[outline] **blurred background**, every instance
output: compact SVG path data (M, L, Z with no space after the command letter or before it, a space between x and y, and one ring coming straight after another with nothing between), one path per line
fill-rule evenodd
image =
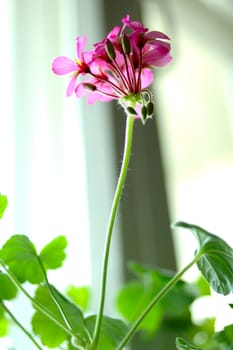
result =
M51 281L59 288L63 289L71 282L77 285L92 285L95 293L92 299L92 308L96 307L105 230L122 158L125 117L115 103L87 106L84 100L78 100L74 97L67 98L65 94L68 77L59 78L51 73L51 62L55 57L61 55L75 58L75 40L78 35L88 35L88 48L99 40L129 12L132 19L142 20L144 25L152 30L164 31L171 39L173 60L170 65L156 71L152 88L156 106L156 116L144 126L137 121L134 137L133 152L115 229L109 270L107 312L115 315L114 300L117 290L129 276L126 266L126 261L134 260L142 263L156 265L174 270L179 269L192 259L196 246L193 237L184 232L172 232L169 225L178 220L194 223L220 236L232 246L233 150L233 105L232 100L233 78L233 4L231 0L121 0L114 2L106 0L39 0L35 2L28 0L2 0L0 15L0 38L1 44L0 67L1 72L0 153L0 193L8 195L9 204L6 214L0 224L0 240L1 244L14 233L27 234L39 249L57 235L66 234L69 242L68 255L61 278L58 271L51 274ZM220 301L220 313L211 306L211 312L218 313L219 327L233 321L232 313L228 315ZM17 339L18 349L27 348L27 342L14 327L10 338ZM21 318L26 322L29 317L20 301L15 307ZM199 273L194 269L185 277L191 281ZM4 349L7 339L0 339L0 349ZM140 343L132 348L140 349Z

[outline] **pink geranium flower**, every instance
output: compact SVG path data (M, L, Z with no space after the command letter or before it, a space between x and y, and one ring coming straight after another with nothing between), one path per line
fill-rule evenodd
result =
M74 60L64 56L60 56L54 59L53 63L52 64L52 70L55 74L60 75L64 75L70 73L72 73L70 82L67 89L67 96L71 96L74 91L77 79L80 73L84 75L88 73L89 73L89 68L88 63L90 62L91 58L91 52L87 53L83 52L84 48L87 39L84 35L83 37L78 37L76 40L76 44L77 58Z
M56 58L53 62L52 68L54 73L60 75L72 73L70 82L67 91L69 97L74 91L76 96L80 97L86 94L88 103L93 103L98 100L103 101L118 100L125 109L136 117L144 118L149 115L149 110L152 111L152 101L151 94L146 88L153 82L153 67L160 67L166 65L171 61L169 37L164 33L157 31L150 31L137 21L132 21L127 14L122 20L122 26L115 26L102 41L94 44L94 49L90 51L84 51L84 47L86 42L86 37L77 38L77 59L73 60L62 56ZM84 77L79 83L77 79L80 75Z

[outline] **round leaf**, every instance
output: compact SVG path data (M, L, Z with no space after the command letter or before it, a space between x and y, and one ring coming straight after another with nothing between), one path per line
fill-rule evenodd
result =
M117 299L117 307L122 316L131 323L135 321L140 314L150 302L154 295L149 285L147 289L141 282L135 281L130 281L119 293ZM161 305L157 305L145 318L139 326L139 328L145 331L149 334L151 334L158 330L158 329L161 324L163 315Z
M0 337L2 337L7 336L7 335L9 328L9 322L6 318L2 317L0 319Z
M38 311L36 311L33 317L32 322L33 329L34 333L40 336L43 344L49 347L56 347L63 343L69 337L65 331L51 320L45 315ZM62 308L70 325L75 333L76 333L82 338L84 342L88 341L87 331L84 323L84 319L81 310L76 306L72 303L64 296L54 287L50 285L52 289L57 301ZM67 326L57 306L54 301L51 297L46 287L40 285L36 292L35 300L41 304L53 314L64 326Z
M35 284L42 282L44 278L43 272L40 265L35 247L28 237L24 235L13 235L3 246L0 252L0 257L4 262L11 270L21 283L22 282L28 281Z
M8 201L7 202L7 197L5 195L1 195L0 193L0 219L2 218L5 211L7 207Z
M66 256L65 251L66 246L67 248L67 241L65 237L66 236L59 236L54 239L43 248L40 253L40 258L43 265L46 270L49 269L55 269L61 267L64 260Z
M73 302L84 310L86 311L88 307L90 299L90 288L87 286L76 287L72 285L71 284L68 288L66 293L67 295Z
M10 300L15 298L17 294L17 289L16 287L11 281L7 275L1 272L0 273L0 300Z
M126 334L128 330L128 328L123 321L105 316L104 315L101 327L100 337L99 342L99 349L114 350L118 347L117 346L123 339ZM96 317L96 315L93 315L86 318L86 324L91 334L93 334L95 325Z

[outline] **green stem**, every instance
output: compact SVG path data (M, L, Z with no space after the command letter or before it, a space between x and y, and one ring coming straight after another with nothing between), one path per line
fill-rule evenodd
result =
M11 280L16 286L31 302L35 308L37 310L44 314L46 316L61 328L68 334L71 336L76 337L77 337L76 333L67 328L57 317L48 310L41 304L39 303L25 290L17 279L7 266L5 264L3 260L1 259L0 258L0 263L6 273Z
M48 280L46 272L42 263L40 257L38 257L39 262L44 275L45 280L45 284L52 299L56 305L66 325L68 329L72 330L72 326L70 322L66 316L66 315L62 307L58 301L54 292Z
M100 330L103 316L104 304L105 300L107 277L107 273L109 256L112 234L113 228L119 203L124 185L127 173L131 152L133 132L134 121L134 117L128 114L127 118L125 136L124 153L119 177L115 193L109 218L105 244L104 257L102 269L101 280L100 299L98 312L95 326L93 339L92 350L97 349L100 334Z
M33 342L37 349L42 350L44 349L36 342L36 341L33 337L24 327L16 318L6 306L1 300L0 302L1 304L4 309L10 317L17 325L28 338Z
M116 350L120 350L124 348L137 330L139 326L144 319L155 305L168 293L180 279L184 273L194 265L199 259L201 254L197 254L193 260L186 266L178 272L175 275L160 291L148 305L139 316L133 324L126 335L118 346Z
M60 304L52 287L49 282L46 271L43 265L39 256L38 257L38 258L41 268L43 272L45 281L44 281L50 295L52 299L56 305L66 325L67 329L69 329L72 333L72 325L64 310L63 306ZM83 341L81 337L77 334L76 333L76 337L79 341L81 346L82 343L83 345ZM87 331L86 333L89 338L89 340L91 340L89 335Z

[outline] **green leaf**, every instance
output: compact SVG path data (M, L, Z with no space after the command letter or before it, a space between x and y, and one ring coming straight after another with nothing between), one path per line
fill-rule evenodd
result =
M233 324L226 326L222 331L215 333L214 337L214 341L219 345L221 344L221 349L233 350Z
M0 257L11 270L21 283L28 281L34 284L38 284L44 281L45 276L43 271L41 267L41 262L43 265L45 270L50 269L54 269L60 267L65 257L64 249L66 248L67 244L65 236L60 236L56 238L46 245L42 250L39 256L34 245L27 236L23 235L13 235L3 246L0 252Z
M176 341L176 346L177 350L204 350L198 347L196 347L190 344L183 339L181 338L177 338Z
M200 293L200 296L207 296L211 295L211 292L210 287L206 279L205 279L201 274L195 282L195 286L196 285Z
M133 323L153 298L152 290L149 288L145 288L140 282L136 281L130 281L119 293L117 299L117 306L118 310L123 317L129 322ZM153 334L160 327L162 320L162 310L160 305L156 306L145 318L139 326L138 329L145 330L148 334Z
M17 290L16 286L12 283L8 276L0 271L0 300L10 300L15 298L17 294Z
M36 311L32 319L32 325L34 333L40 336L41 340L43 344L49 347L56 347L63 343L69 336L65 331L51 320L45 315L38 311ZM89 339L84 320L81 310L73 304L58 291L57 291L55 287L51 286L52 290L55 295L57 300L61 306L68 319L73 331L82 338L85 343L87 343ZM35 300L41 304L47 309L65 326L67 326L57 306L54 301L51 297L46 287L41 286L36 290Z
M37 312L33 317L32 320L32 328L34 333L39 336L43 345L47 346L50 348L55 348L62 344L68 337L66 332L59 327L54 323L49 320L42 314Z
M123 321L105 316L103 316L103 317L100 334L99 345L99 349L114 350L115 350L121 341L122 341L128 330L128 328ZM88 317L87 316L86 321L87 327L92 335L93 335L95 324L96 319L96 315L93 315Z
M6 196L5 195L1 195L0 193L0 219L2 218L5 211L7 207L8 201Z
M90 299L90 289L88 286L76 287L72 285L70 285L67 290L66 293L69 298L77 305L83 310L86 311L88 307Z
M61 267L64 260L66 256L65 251L64 251L67 246L67 241L65 236L58 236L45 246L41 251L39 256L43 265L46 270L49 269L55 269Z
M117 299L117 305L119 312L123 315L125 319L131 322L135 321L139 315L152 300L155 296L170 280L174 276L174 272L147 266L136 263L131 263L129 267L139 279L128 282L119 293ZM140 325L139 328L147 332L147 336L154 335L155 332L159 330L164 319L177 325L183 324L181 325L187 324L190 319L190 312L189 308L192 301L200 294L195 286L191 284L187 284L180 280L173 289L153 308Z
M1 317L3 318L0 318L0 337L4 337L8 334L9 326L9 322L5 317Z
M42 282L44 279L44 275L40 265L35 247L28 237L24 235L13 235L3 246L0 252L0 257L11 270L21 283L28 281L35 284Z
M76 332L77 335L84 340L84 341L89 342L90 336L89 338L89 333L87 330L82 312L80 308L68 299L54 287L52 285L51 287L52 289L57 301L58 301L64 312L71 326L73 331Z
M5 311L2 305L0 303L0 337L3 337L7 335L9 327L9 322L5 317Z
M210 285L216 292L221 294L226 295L233 291L233 249L223 240L217 236L206 231L198 226L182 222L178 222L173 226L178 227L186 228L192 231L199 243L199 250L195 253L201 256L198 261L197 265L199 269Z

